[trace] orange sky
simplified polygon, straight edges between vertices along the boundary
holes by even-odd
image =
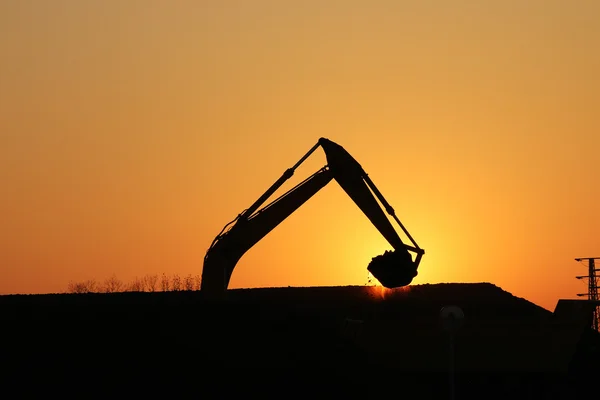
[[[200,274],[205,250],[222,227],[248,206],[323,135],[343,145],[363,165],[426,254],[414,283],[487,281],[548,308],[586,288],[573,277],[586,271],[573,257],[600,256],[599,228],[600,64],[600,1],[373,1],[185,1],[22,0],[0,2],[0,269],[0,293],[62,292],[69,280],[102,279],[114,274],[126,281],[145,274]],[[334,181],[244,256],[233,275],[231,287],[365,284],[369,259],[390,247]],[[321,150],[300,168],[287,189],[326,163]]]

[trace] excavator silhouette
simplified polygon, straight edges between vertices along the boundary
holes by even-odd
[[[202,274],[201,291],[211,295],[221,295],[227,290],[235,265],[245,253],[333,179],[339,184],[346,193],[363,212],[394,249],[372,259],[367,269],[384,287],[394,288],[408,285],[417,274],[417,270],[424,252],[418,245],[397,217],[394,210],[384,198],[362,167],[343,147],[326,138],[320,138],[317,143],[292,167],[287,170],[257,201],[226,225],[213,241],[205,256]],[[327,165],[261,209],[258,208],[286,181],[293,176],[294,172],[320,145],[326,154]],[[369,188],[375,195],[402,229],[414,246],[404,244],[375,198]],[[417,255],[414,262],[409,250]]]

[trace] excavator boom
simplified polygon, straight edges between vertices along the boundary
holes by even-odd
[[[239,218],[234,226],[223,236],[214,242],[205,257],[200,290],[220,292],[228,287],[230,278],[239,259],[252,247],[309,199],[332,180],[330,169],[323,168],[292,190],[268,206],[248,218]]]
[[[404,248],[404,244],[370,191],[364,179],[367,175],[360,164],[341,146],[325,138],[319,140],[326,155],[329,167],[332,169],[335,179],[346,193],[357,205],[395,250],[399,250]]]
[[[257,201],[223,229],[213,242],[206,254],[202,273],[201,290],[210,294],[221,294],[227,289],[233,271],[237,263],[245,253],[333,179],[339,184],[393,248],[395,252],[387,252],[382,256],[375,257],[367,269],[386,287],[396,287],[408,285],[417,274],[417,269],[424,251],[417,244],[396,216],[394,210],[384,198],[358,162],[341,146],[325,138],[320,138],[317,144],[310,149],[293,167],[288,169]],[[267,199],[293,175],[295,170],[320,146],[324,149],[328,164],[308,178],[260,210],[259,208]],[[378,203],[377,198],[383,204],[387,211],[401,227],[414,246],[405,245]],[[412,260],[409,250],[417,253],[416,260]]]

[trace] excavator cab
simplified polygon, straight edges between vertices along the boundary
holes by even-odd
[[[409,285],[416,274],[424,250],[419,247],[397,217],[394,210],[385,199],[363,168],[342,146],[326,138],[320,138],[318,142],[292,167],[287,170],[256,202],[228,224],[214,240],[205,257],[202,275],[201,290],[213,293],[222,292],[227,289],[231,275],[238,261],[247,251],[332,180],[335,180],[367,217],[393,248],[393,251],[387,251],[382,255],[373,258],[367,269],[384,287],[393,288]],[[319,147],[323,147],[327,160],[327,165],[293,188],[261,209],[258,208],[287,180],[292,177],[296,168],[310,156]],[[377,200],[384,206],[385,210],[400,226],[414,246],[407,245],[403,242],[391,224]],[[409,251],[416,253],[414,262]]]

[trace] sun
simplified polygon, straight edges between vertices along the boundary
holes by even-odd
[[[385,299],[386,292],[390,290],[381,285],[381,283],[368,271],[367,282],[367,287],[370,295],[378,299]]]

